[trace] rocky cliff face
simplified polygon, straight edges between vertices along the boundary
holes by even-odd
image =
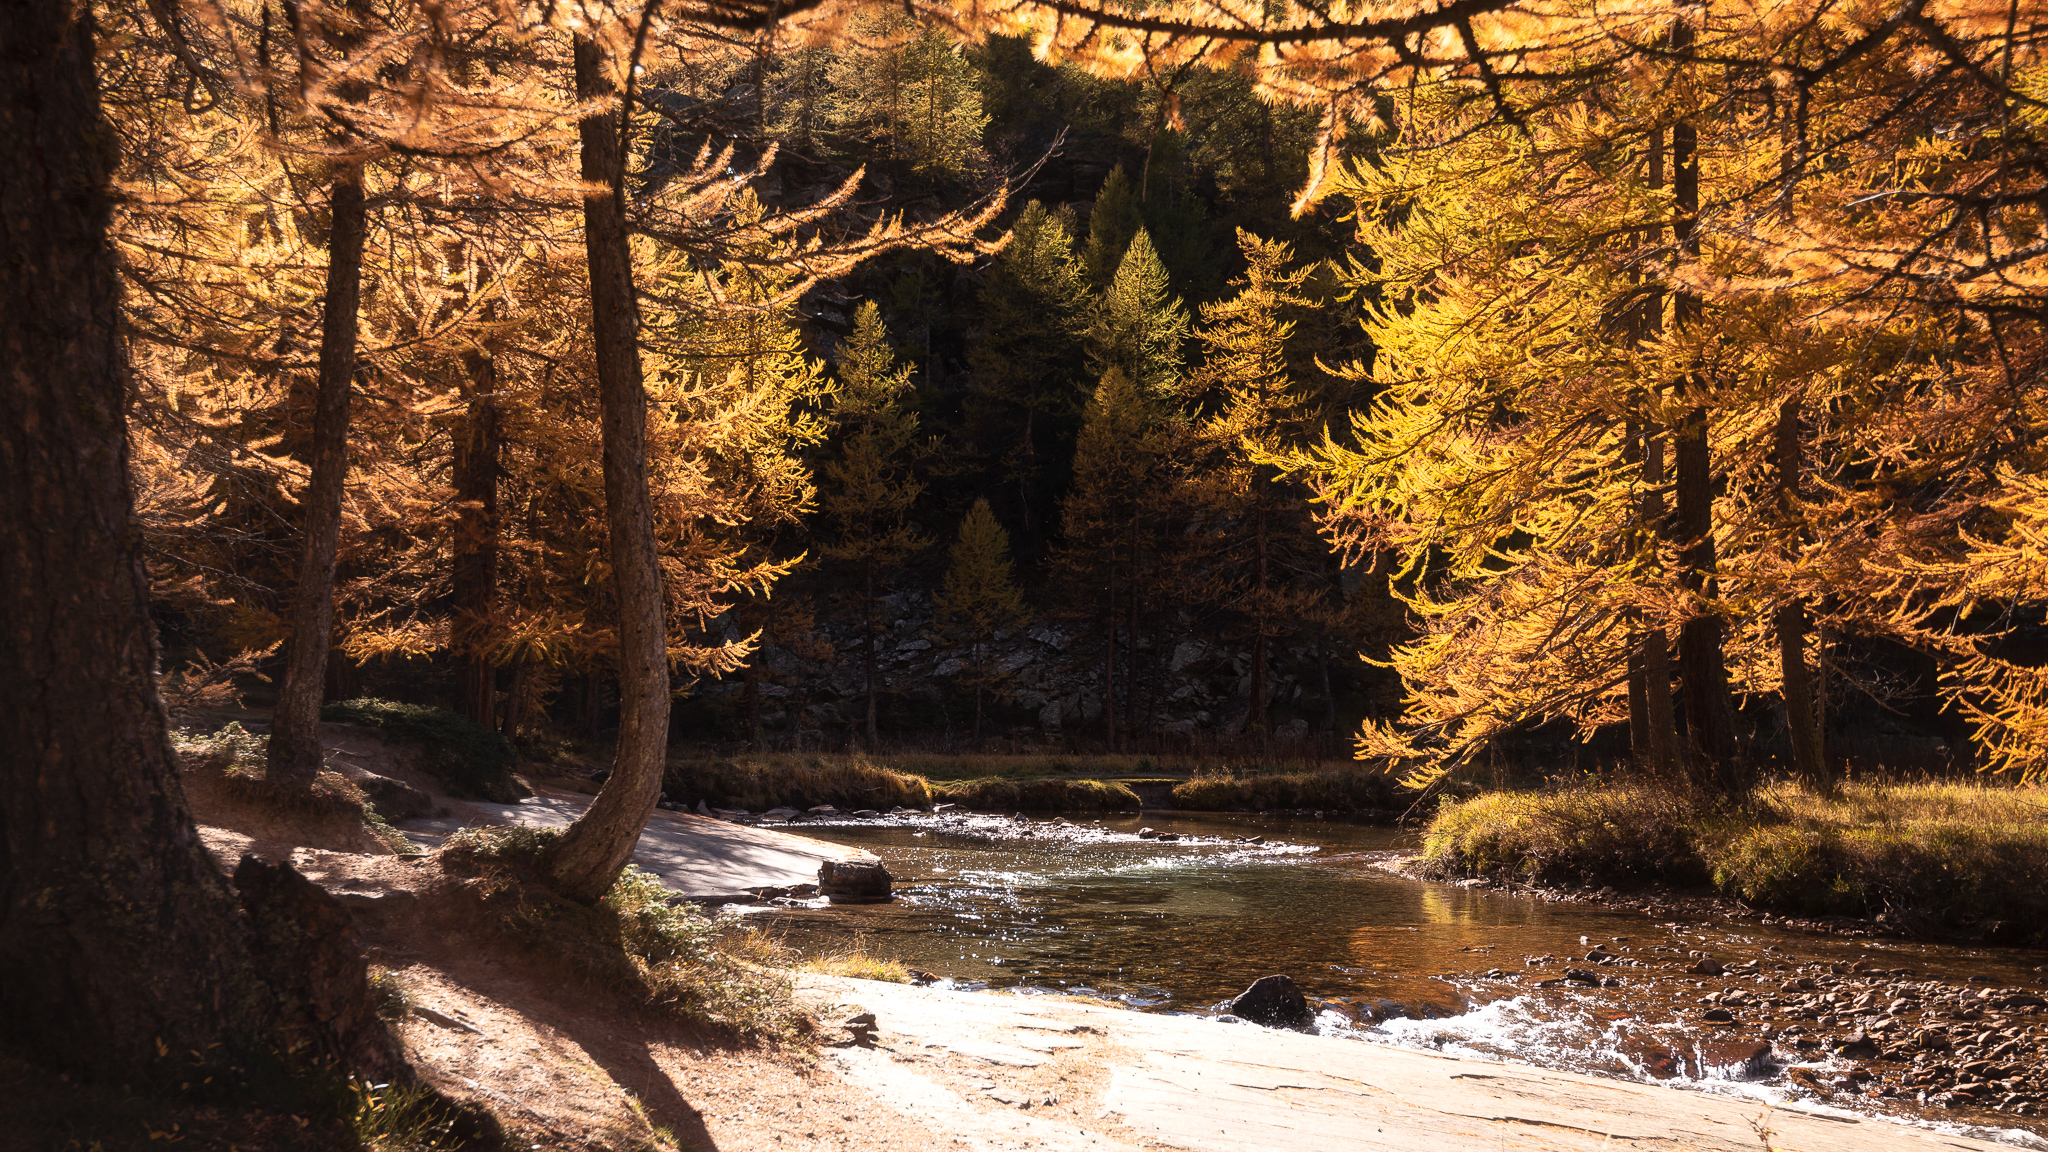
[[[1103,731],[1103,638],[1098,628],[1043,616],[997,636],[986,660],[1003,678],[1000,695],[987,701],[984,733],[1043,743],[1087,738]],[[1195,634],[1186,618],[1169,632],[1138,637],[1135,723],[1119,715],[1119,726],[1143,741],[1171,743],[1247,736],[1252,655]],[[882,599],[883,632],[876,645],[883,728],[897,736],[967,736],[973,713],[970,654],[965,645],[947,645],[935,626],[931,596],[922,590],[903,590]],[[863,714],[862,638],[858,619],[820,616],[817,637],[830,645],[832,657],[818,661],[770,644],[761,651],[760,707],[764,741],[772,745],[819,747],[839,742]],[[1335,709],[1325,695],[1322,659],[1311,641],[1275,647],[1269,672],[1268,739],[1305,746],[1330,739],[1333,711],[1341,734],[1372,706],[1369,692],[1378,687],[1353,653],[1333,650],[1326,656]],[[739,676],[698,686],[685,712],[726,735],[741,736],[746,730],[745,680]],[[1119,634],[1115,669],[1119,709],[1129,709],[1126,640]]]

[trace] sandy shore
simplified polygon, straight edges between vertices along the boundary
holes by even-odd
[[[833,1048],[825,1059],[836,1076],[871,1095],[880,1106],[975,1149],[1036,1148],[1096,1152],[1161,1146],[1203,1152],[1304,1152],[1371,1149],[1483,1152],[1630,1148],[1711,1152],[1848,1152],[1873,1149],[1996,1149],[2010,1146],[1872,1119],[1779,1107],[1697,1092],[1514,1065],[1485,1063],[1237,1024],[1094,1007],[1061,998],[951,992],[811,975],[802,984],[838,1018],[860,1010],[877,1016],[876,1046]]]

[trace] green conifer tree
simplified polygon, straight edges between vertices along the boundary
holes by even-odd
[[[1214,414],[1199,428],[1200,466],[1191,472],[1188,492],[1196,506],[1208,554],[1199,596],[1226,613],[1250,647],[1251,663],[1246,729],[1262,733],[1267,723],[1270,642],[1289,635],[1333,588],[1327,577],[1328,549],[1316,535],[1306,491],[1298,482],[1282,484],[1278,469],[1264,460],[1314,443],[1313,409],[1292,378],[1286,353],[1294,323],[1284,314],[1310,305],[1300,291],[1309,269],[1288,270],[1290,247],[1240,232],[1239,243],[1248,264],[1235,297],[1205,306],[1198,336],[1209,352],[1202,367],[1187,383],[1190,398]]]
[[[986,163],[981,137],[989,119],[983,111],[972,65],[961,56],[953,39],[938,28],[922,26],[899,15],[891,14],[856,21],[858,45],[836,56],[828,71],[833,94],[827,116],[836,128],[886,144],[892,165],[901,174],[913,173],[927,179],[959,179],[979,175]]]
[[[1107,288],[1114,277],[1126,250],[1141,227],[1138,199],[1124,170],[1120,165],[1112,170],[1098,193],[1089,223],[1089,233],[1083,259],[1089,283],[1099,291]]]
[[[856,312],[854,333],[836,360],[838,383],[832,417],[838,433],[835,453],[823,463],[823,508],[833,524],[835,539],[824,554],[857,572],[864,642],[865,738],[871,748],[877,744],[876,604],[889,576],[930,542],[905,518],[924,486],[910,474],[910,461],[919,420],[904,404],[910,386],[908,369],[899,369],[877,306],[865,301]]]
[[[1147,232],[1140,227],[1134,235],[1107,290],[1093,310],[1087,335],[1087,352],[1093,367],[1104,373],[1114,367],[1153,397],[1164,397],[1177,391],[1189,328],[1187,313],[1180,299],[1171,295],[1168,277]]]
[[[1057,434],[1047,418],[1069,413],[1064,436],[1070,437],[1084,363],[1081,338],[1087,322],[1088,289],[1073,255],[1068,213],[1033,202],[1026,205],[1014,226],[1011,242],[993,263],[981,294],[982,334],[967,353],[975,378],[971,417],[983,442],[1007,446],[1001,458],[1004,484],[1017,486],[1025,530],[1029,530],[1040,477],[1046,466],[1039,445]]]
[[[1013,580],[1009,538],[985,498],[977,500],[962,522],[936,606],[944,638],[968,646],[968,681],[974,689],[975,704],[973,738],[978,743],[982,736],[985,692],[999,691],[1005,675],[991,663],[990,647],[997,632],[1013,625],[1024,616],[1023,596]]]
[[[1135,638],[1154,582],[1162,480],[1175,428],[1163,420],[1158,403],[1114,365],[1104,375],[1090,403],[1077,444],[1072,484],[1063,502],[1062,542],[1055,556],[1055,574],[1080,614],[1093,620],[1100,631],[1105,732],[1111,746],[1117,744],[1117,644],[1119,623],[1124,627],[1126,728],[1135,714]]]

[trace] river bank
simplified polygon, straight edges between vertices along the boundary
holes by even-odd
[[[1288,973],[1310,997],[1324,1035],[1372,1045],[1534,1065],[1775,1102],[1805,1100],[1908,1121],[2048,1132],[2039,1112],[2048,1094],[2048,1021],[2030,998],[2042,993],[2041,956],[2014,949],[1805,933],[1793,925],[1724,918],[1701,906],[1640,912],[1614,903],[1538,899],[1485,882],[1423,881],[1399,871],[1414,852],[1412,833],[1327,820],[1150,812],[1141,818],[1035,819],[954,813],[821,822],[805,832],[874,851],[899,878],[895,904],[853,909],[775,908],[759,912],[770,932],[804,953],[856,938],[873,954],[937,976],[941,987],[1005,989],[1045,998],[1107,1000],[1141,1010],[1223,1016],[1228,999],[1262,974]]]
[[[1037,754],[898,754],[878,758],[856,753],[779,754],[679,757],[671,761],[664,788],[687,806],[702,798],[709,806],[760,812],[778,807],[836,806],[848,810],[928,807],[945,802],[988,812],[1092,814],[1159,808],[1194,811],[1320,811],[1397,816],[1392,783],[1382,774],[1339,763],[1290,758]]]
[[[1418,859],[1422,873],[1441,878],[1485,878],[1512,885],[1596,890],[1605,899],[1624,893],[1675,910],[1689,894],[1710,895],[1764,915],[1853,931],[2034,946],[2048,945],[2048,893],[2035,878],[2048,874],[2048,805],[2034,802],[2042,793],[1967,783],[1848,782],[1834,797],[1821,797],[1789,783],[1768,784],[1738,805],[1707,807],[1667,785],[1622,783],[1491,794],[1442,805],[1427,825]]]
[[[942,991],[812,976],[802,982],[806,992],[830,1003],[828,1018],[871,1013],[875,1029],[866,1042],[832,1049],[825,1065],[841,1080],[871,1093],[893,1115],[928,1127],[952,1145],[981,1149],[1021,1147],[1096,1152],[1159,1146],[1205,1152],[1366,1149],[1496,1152],[1501,1148],[1590,1151],[1615,1146],[1689,1152],[1824,1152],[1881,1149],[1995,1149],[2001,1145],[1960,1133],[1886,1123],[1821,1106],[1770,1107],[1754,1100],[1691,1093],[1561,1071],[1466,1060],[1195,1017],[1119,1011],[1056,998]]]

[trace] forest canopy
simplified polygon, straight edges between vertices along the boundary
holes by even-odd
[[[134,377],[135,469],[157,613],[189,683],[228,666],[278,674],[280,710],[373,690],[446,703],[487,724],[764,741],[861,741],[1004,726],[1109,742],[1359,734],[1355,752],[1420,784],[1521,740],[1571,738],[1729,793],[1770,760],[1824,778],[1831,713],[1888,712],[1957,762],[2032,775],[2048,755],[2048,689],[2033,653],[2042,619],[2039,345],[2041,59],[2024,7],[1483,2],[1429,10],[1187,2],[1138,8],[1021,1],[907,8],[349,3],[103,8],[100,70],[120,149],[118,240]],[[971,526],[984,573],[998,532],[1017,562],[1018,606],[962,632],[946,547]],[[1045,628],[1070,638],[1045,672],[1003,645]],[[645,411],[629,452],[607,439],[622,403]]]

